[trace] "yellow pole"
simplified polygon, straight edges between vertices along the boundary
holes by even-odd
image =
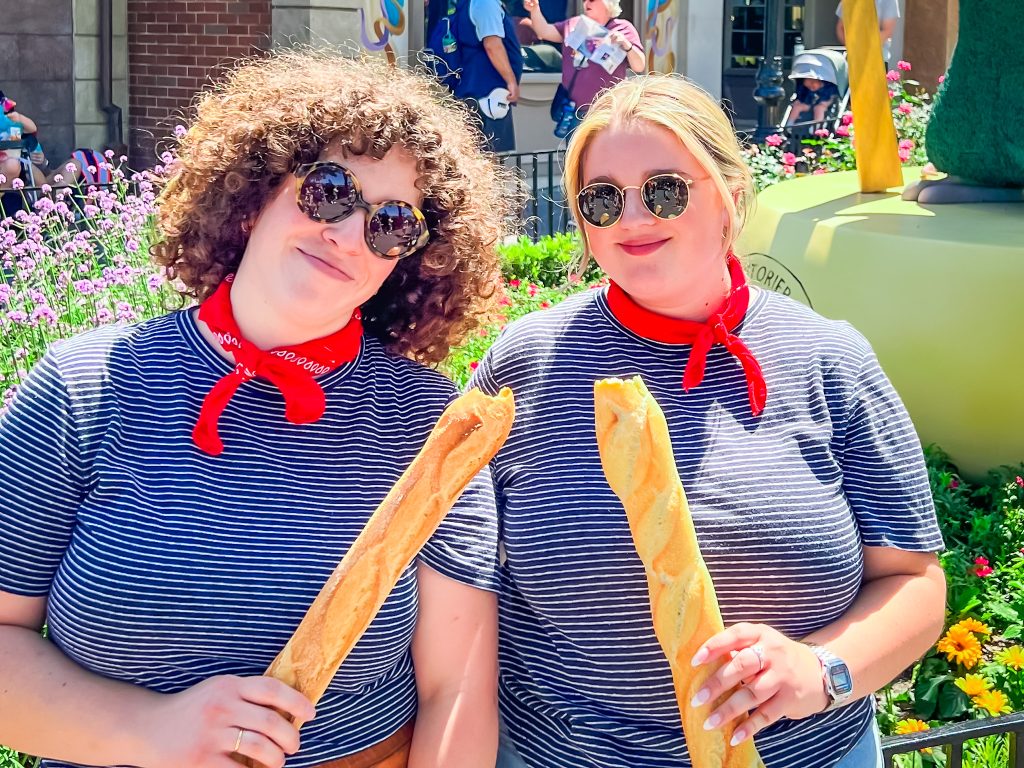
[[[883,192],[888,188],[903,185],[895,127],[893,123],[877,16],[874,0],[843,0],[843,20],[846,33],[847,53],[855,131],[855,151],[861,192]]]

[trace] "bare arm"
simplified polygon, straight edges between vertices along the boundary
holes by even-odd
[[[846,40],[845,27],[842,19],[840,17],[836,23],[836,36],[838,40],[841,45],[846,45]]]
[[[269,708],[278,707],[287,712],[312,714],[312,705],[292,690],[270,678],[214,678],[176,695],[161,695],[138,686],[110,680],[83,669],[40,635],[46,608],[46,598],[28,598],[0,591],[0,742],[20,751],[65,761],[93,765],[135,765],[144,768],[178,768],[185,764],[201,768],[238,768],[229,756],[241,726],[250,730],[240,752],[263,761],[271,768],[283,765],[284,752],[298,748],[298,735],[292,726]]]
[[[880,37],[883,47],[888,40],[892,38],[895,32],[898,21],[898,18],[888,18],[890,19],[885,19],[880,22]]]
[[[524,7],[530,14],[531,25],[535,33],[540,39],[556,43],[563,43],[563,37],[555,26],[547,21],[541,10],[538,0],[524,0]]]
[[[412,647],[419,699],[419,706],[409,768],[476,768],[495,763],[498,738],[497,692],[497,600],[494,594],[456,582],[421,564],[418,568],[420,611]]]
[[[935,554],[910,552],[884,547],[864,547],[865,568],[863,585],[856,601],[841,619],[806,638],[807,642],[828,647],[849,665],[855,681],[853,696],[859,698],[882,688],[923,655],[938,638],[943,628],[946,588],[945,577]]]
[[[822,711],[827,705],[819,661],[805,643],[825,646],[847,663],[854,681],[853,699],[865,697],[887,684],[923,654],[939,636],[943,624],[945,605],[945,577],[934,553],[917,553],[879,547],[864,547],[865,572],[861,590],[853,605],[841,618],[797,643],[764,624],[737,624],[716,635],[696,653],[697,664],[724,658],[728,661],[708,679],[704,689],[709,695],[701,701],[715,701],[723,692],[733,691],[724,704],[707,715],[721,718],[711,724],[715,727],[738,721],[734,736],[741,742],[782,717],[799,720]],[[729,660],[729,651],[737,652]]]
[[[510,63],[503,39],[495,34],[483,38],[482,45],[492,65],[503,79],[510,94],[508,98],[510,103],[515,103],[518,99],[519,87]]]
[[[35,134],[39,131],[33,120],[16,111],[13,111],[7,114],[7,117],[14,122],[21,124],[23,133]]]

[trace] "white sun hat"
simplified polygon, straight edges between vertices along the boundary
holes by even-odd
[[[481,111],[487,118],[498,120],[502,119],[509,113],[510,107],[508,100],[510,94],[509,90],[503,87],[494,88],[487,96],[477,100]]]

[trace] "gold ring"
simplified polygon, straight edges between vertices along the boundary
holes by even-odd
[[[234,747],[232,751],[234,753],[238,753],[239,751],[245,730],[241,728],[238,729],[238,734],[235,741]]]

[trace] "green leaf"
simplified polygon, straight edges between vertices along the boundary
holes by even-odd
[[[931,676],[920,675],[916,683],[914,691],[915,695],[915,711],[924,720],[931,720],[938,706],[939,692],[943,684],[952,680],[951,674]]]
[[[1015,639],[1021,637],[1022,633],[1022,629],[1024,629],[1024,625],[1018,623],[1016,624],[1012,624],[1006,628],[1006,629],[1002,634],[1005,639]]]
[[[958,717],[969,709],[970,701],[966,694],[951,681],[942,685],[938,697],[938,710],[939,718],[943,720],[950,720]]]

